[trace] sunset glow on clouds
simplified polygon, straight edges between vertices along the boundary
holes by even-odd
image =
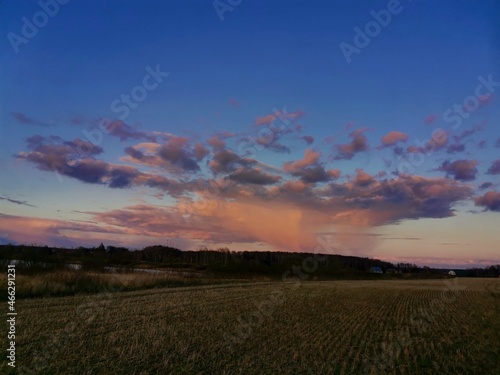
[[[86,33],[76,33],[88,11],[82,4],[71,4],[17,54],[4,44],[6,83],[3,93],[0,208],[0,242],[39,243],[60,246],[96,245],[100,242],[135,247],[176,242],[182,249],[225,246],[235,250],[313,251],[325,236],[335,245],[331,252],[434,265],[484,265],[500,261],[495,231],[500,217],[500,108],[498,102],[500,75],[497,64],[484,51],[486,46],[499,52],[486,38],[493,26],[489,16],[493,3],[458,7],[425,2],[409,5],[385,32],[348,65],[337,47],[376,5],[372,3],[304,8],[297,4],[282,4],[288,15],[277,16],[275,5],[241,5],[223,22],[208,8],[180,2],[164,7],[164,21],[151,9],[140,9],[132,3],[120,10],[120,16],[110,17],[122,4],[112,2],[89,14],[95,25]],[[468,61],[456,64],[457,49],[471,36],[454,22],[457,17],[482,24],[464,52]],[[456,16],[444,21],[454,36],[441,35],[442,24],[420,24],[419,13],[446,14],[451,11]],[[142,84],[158,63],[168,74],[153,90]],[[2,5],[14,21],[33,11],[37,5]],[[129,106],[127,111],[112,111],[115,99]],[[54,56],[50,62],[36,58],[42,50]],[[309,15],[294,25],[289,15]],[[174,15],[183,13],[191,22],[182,22]],[[399,33],[422,36],[403,40]],[[270,24],[289,32],[281,36]],[[125,26],[134,19],[134,33]],[[41,93],[34,99],[26,91]],[[326,48],[319,40],[329,40]]]

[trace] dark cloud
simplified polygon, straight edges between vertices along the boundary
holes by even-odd
[[[282,177],[262,172],[262,170],[255,168],[240,168],[229,175],[228,178],[239,183],[245,184],[247,183],[261,185],[269,185],[277,183]]]
[[[350,133],[349,135],[352,139],[351,143],[346,144],[342,144],[336,145],[337,150],[339,154],[334,158],[337,160],[350,160],[355,154],[369,149],[368,141],[366,137],[363,133],[369,129],[363,128],[364,129],[359,129]]]
[[[304,158],[302,159],[285,163],[283,168],[285,172],[289,173],[293,176],[300,177],[303,182],[310,183],[326,182],[339,177],[340,171],[335,170],[327,171],[319,160],[320,156],[320,152],[315,152],[310,149],[305,149]]]
[[[303,182],[310,183],[314,183],[330,181],[333,177],[327,173],[323,166],[319,165],[314,165],[312,166],[305,167],[292,173],[293,176],[300,177]]]
[[[94,156],[102,153],[103,151],[102,147],[97,146],[90,142],[81,140],[77,138],[72,141],[67,141],[63,142],[64,145],[69,147],[73,150],[75,150],[78,155],[82,157],[85,156]]]
[[[62,146],[55,145],[44,146],[43,150],[26,153],[17,154],[17,158],[26,160],[32,163],[39,169],[45,171],[52,171],[62,176],[66,176],[71,177],[86,183],[97,184],[105,184],[105,178],[111,171],[107,162],[91,159],[84,159],[82,160],[72,159],[71,155],[67,154]]]
[[[37,207],[37,206],[27,203],[26,201],[22,201],[9,198],[8,197],[0,196],[0,200],[4,200],[14,204],[27,206],[30,207]]]
[[[450,145],[446,148],[446,152],[449,154],[451,154],[460,153],[465,151],[465,145],[463,144],[456,143]]]
[[[143,161],[148,157],[141,151],[133,147],[129,146],[124,149],[124,151],[126,154],[139,161]]]
[[[17,121],[17,122],[22,124],[39,126],[43,127],[47,127],[52,126],[52,124],[46,123],[39,120],[27,117],[25,114],[18,112],[13,112],[12,115]]]
[[[168,194],[173,197],[178,197],[182,196],[186,193],[192,191],[195,184],[191,181],[179,181],[165,177],[166,176],[159,175],[142,173],[133,181],[134,185],[138,185],[149,186],[147,187],[158,189]]]
[[[481,122],[473,127],[474,128],[464,130],[464,131],[457,135],[453,136],[454,139],[457,143],[470,136],[478,132],[483,130],[485,126],[485,122]]]
[[[289,147],[284,145],[276,140],[275,138],[270,138],[270,139],[263,137],[259,138],[256,138],[256,143],[262,146],[267,149],[274,151],[278,153],[290,153],[291,151]]]
[[[124,151],[126,155],[120,160],[127,162],[160,168],[174,174],[183,174],[191,172],[198,172],[200,169],[198,162],[204,158],[209,153],[202,144],[198,143],[193,147],[189,142],[187,138],[174,136],[170,135],[164,144],[150,142],[144,143],[140,143],[134,146],[126,147]]]
[[[108,185],[111,188],[123,188],[130,187],[133,183],[134,179],[140,175],[139,171],[132,167],[126,166],[117,166],[109,169],[108,174],[109,178]]]
[[[252,165],[257,162],[253,159],[247,158],[243,158],[238,155],[231,150],[224,149],[216,152],[212,159],[209,163],[209,167],[214,174],[221,173],[221,172],[226,173],[232,172],[236,168],[240,166],[244,166],[243,167]]]
[[[337,183],[329,184],[327,188],[319,189],[312,197],[321,196],[306,202],[308,206],[324,212],[336,213],[339,222],[343,223],[371,225],[381,225],[399,222],[406,219],[435,218],[449,217],[454,215],[453,204],[471,197],[472,189],[464,184],[445,178],[427,178],[419,176],[399,176],[393,179],[380,181],[370,176],[366,176],[360,170],[355,181],[341,184]]]
[[[213,173],[216,174],[222,172],[230,172],[233,165],[233,163],[237,163],[241,158],[231,150],[221,150],[215,154],[212,159],[209,163],[209,166]]]
[[[170,137],[167,141],[158,151],[158,156],[170,165],[181,169],[182,171],[191,172],[201,170],[196,161],[197,159],[194,150],[189,146],[187,138],[181,137]]]
[[[487,210],[493,211],[500,212],[500,192],[493,191],[489,191],[482,196],[476,198],[475,201],[476,206],[484,207]]]
[[[24,159],[34,164],[39,169],[45,171],[53,171],[63,175],[73,176],[70,174],[75,173],[79,175],[78,171],[75,172],[75,166],[83,160],[90,159],[91,161],[94,156],[102,153],[104,149],[89,142],[78,139],[71,141],[64,141],[59,137],[54,136],[44,137],[38,135],[27,138],[27,145],[31,152],[21,152],[15,156],[19,159]],[[86,182],[87,178],[81,180]],[[78,168],[85,168],[85,165]],[[87,177],[92,180],[92,176]]]
[[[27,147],[32,150],[35,150],[45,144],[59,143],[63,142],[62,138],[53,135],[46,137],[39,135],[34,135],[27,138],[26,139]]]
[[[135,177],[139,176],[141,173],[134,168],[126,166],[117,166],[100,160],[88,159],[80,161],[74,165],[67,165],[65,168],[57,170],[58,173],[71,177],[83,182],[91,184],[106,184],[111,188],[123,188],[130,187]]]
[[[254,137],[247,137],[245,140],[248,142],[254,142],[258,145],[275,152],[282,153],[290,153],[290,148],[282,143],[281,140],[283,137],[296,131],[298,131],[298,128],[290,127],[286,127],[282,124],[279,126],[271,126],[260,128],[256,136]]]
[[[500,174],[500,159],[493,161],[493,162],[491,166],[488,170],[487,173],[493,175],[495,175]]]
[[[397,146],[393,148],[393,151],[395,155],[399,156],[403,155],[404,151],[405,150],[401,147]]]
[[[171,163],[172,164],[177,166],[186,171],[197,171],[200,169],[195,159],[184,150],[183,149],[169,146],[166,145],[161,148],[158,154],[162,159]]]
[[[83,157],[94,156],[102,153],[103,151],[102,147],[97,146],[90,142],[81,140],[77,138],[72,141],[63,141],[61,137],[50,135],[52,136],[45,137],[37,135],[26,138],[27,145],[30,150],[44,153],[48,153],[56,155],[69,155],[74,158],[77,157]]]
[[[478,171],[476,167],[478,164],[477,160],[460,160],[453,162],[445,161],[437,170],[445,172],[448,176],[452,176],[455,180],[464,181],[470,181],[475,180]]]
[[[482,183],[479,187],[480,190],[482,190],[490,188],[493,186],[493,183],[489,182],[484,182],[486,183]]]
[[[312,144],[314,141],[314,137],[309,135],[305,135],[300,138],[303,139],[306,143],[308,145]]]
[[[108,175],[108,163],[98,160],[92,160],[83,160],[73,166],[69,166],[65,169],[63,174],[74,178],[87,183],[96,184],[104,184],[104,177]]]
[[[103,126],[109,134],[119,138],[121,142],[129,139],[142,140],[140,139],[152,141],[156,141],[156,137],[149,133],[135,129],[121,120],[115,120],[111,121],[104,121]]]
[[[16,157],[27,161],[35,165],[39,170],[56,172],[59,176],[70,177],[85,183],[106,185],[111,188],[125,188],[135,186],[147,186],[157,188],[173,196],[179,196],[190,189],[189,183],[180,183],[161,176],[141,172],[130,166],[118,165],[95,159],[94,156],[103,152],[102,148],[78,139],[71,141],[64,141],[58,137],[45,138],[38,136],[27,138],[28,147],[32,150],[28,152],[20,152]],[[140,158],[133,148],[127,148],[126,152]],[[78,150],[86,150],[86,155],[81,154]]]

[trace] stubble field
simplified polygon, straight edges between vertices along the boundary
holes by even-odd
[[[103,293],[83,296],[17,300],[16,354],[17,373],[36,374],[357,374],[500,374],[500,279],[460,279],[446,280],[396,281],[352,281],[265,283],[155,289],[131,292]],[[9,372],[4,360],[3,371]]]

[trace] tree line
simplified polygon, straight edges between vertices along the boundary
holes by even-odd
[[[174,247],[161,245],[148,246],[140,250],[130,250],[124,247],[106,246],[102,243],[96,247],[79,247],[75,249],[33,245],[0,245],[0,259],[15,259],[34,263],[54,265],[71,264],[78,264],[85,268],[90,269],[102,268],[107,266],[132,268],[141,266],[189,269],[217,274],[240,275],[247,275],[258,274],[272,276],[278,276],[311,255],[310,253],[275,252],[267,251],[232,251],[227,248],[210,249],[206,248],[195,251],[183,251]],[[315,276],[320,277],[350,277],[364,275],[373,267],[379,267],[385,272],[393,274],[408,274],[435,275],[445,273],[445,270],[422,267],[409,263],[393,263],[377,259],[362,257],[333,254],[325,254],[318,266]],[[466,270],[459,276],[478,277],[498,277],[500,273],[500,264],[483,269],[477,268]]]

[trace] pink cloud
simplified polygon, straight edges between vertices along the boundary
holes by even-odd
[[[207,144],[211,146],[214,150],[219,150],[223,149],[226,145],[224,141],[222,140],[220,136],[216,134],[217,135],[213,135],[209,140],[208,138]]]
[[[240,102],[234,97],[230,97],[228,101],[228,104],[232,107],[236,107],[236,108],[240,106]]]
[[[352,159],[355,154],[369,149],[368,141],[364,133],[370,129],[364,128],[353,131],[349,135],[353,140],[347,144],[343,144],[335,145],[339,153],[335,158],[337,160],[348,160]]]
[[[284,164],[284,170],[287,172],[292,173],[306,167],[317,163],[321,154],[310,149],[306,149],[304,154],[304,158],[303,159],[292,162],[288,162]]]
[[[84,244],[89,245],[89,238],[99,238],[103,239],[110,235],[123,235],[127,233],[127,229],[118,229],[108,225],[99,225],[81,221],[73,221],[42,218],[23,216],[19,216],[0,214],[0,231],[7,234],[8,239],[21,244],[40,243],[57,246],[67,246],[72,247]]]
[[[394,145],[399,142],[406,142],[408,139],[408,135],[402,132],[397,131],[393,131],[383,136],[381,142],[382,140],[382,146],[386,147]]]
[[[455,180],[464,181],[470,181],[475,180],[477,172],[478,172],[477,168],[478,162],[477,160],[459,160],[452,162],[446,161],[437,169],[444,172],[448,175],[453,177]]]
[[[356,169],[356,171],[355,184],[359,186],[367,186],[375,182],[375,179],[367,173],[361,169]]]
[[[475,201],[476,206],[480,206],[485,208],[487,210],[493,211],[500,212],[500,192],[492,191],[490,191],[481,196],[476,198]]]
[[[286,110],[283,111],[278,110],[273,113],[262,117],[258,117],[256,120],[255,124],[258,125],[268,125],[272,123],[277,120],[279,120],[285,122],[289,120],[294,120],[304,116],[304,112],[300,111],[295,111],[288,113],[287,114]]]
[[[438,116],[434,114],[430,114],[432,115],[429,115],[423,120],[426,125],[429,125],[433,123],[437,120]]]

